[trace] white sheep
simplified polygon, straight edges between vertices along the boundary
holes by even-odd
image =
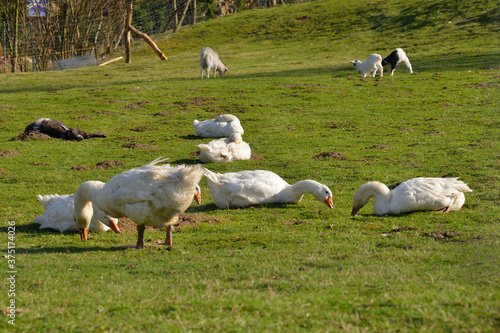
[[[382,56],[379,54],[371,54],[367,60],[363,62],[359,61],[360,60],[350,61],[354,66],[356,68],[360,71],[364,78],[365,77],[371,74],[372,77],[375,77],[377,70],[380,70],[380,77],[383,77],[383,75]]]
[[[216,73],[218,71],[220,77],[223,77],[224,73],[229,72],[228,68],[221,62],[218,55],[216,51],[215,51],[209,47],[206,47],[202,49],[200,56],[200,63],[201,77],[203,80],[203,70],[205,70],[207,78],[209,78],[209,72],[213,67],[213,75],[215,79]]]

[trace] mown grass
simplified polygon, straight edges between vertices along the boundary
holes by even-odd
[[[162,63],[150,49],[136,43],[131,65],[119,64],[60,72],[3,75],[0,102],[0,149],[20,154],[0,158],[2,252],[7,253],[7,220],[16,222],[16,327],[9,325],[5,316],[0,325],[0,330],[24,332],[234,331],[238,332],[437,331],[493,332],[499,330],[498,256],[498,227],[500,212],[499,68],[498,5],[492,1],[388,1],[375,3],[356,1],[324,1],[242,13],[203,23],[157,43],[170,59]],[[146,163],[163,154],[172,164],[196,162],[195,145],[210,140],[193,138],[192,119],[206,119],[225,112],[239,116],[245,129],[244,140],[264,159],[205,166],[219,172],[266,168],[279,174],[291,183],[308,177],[329,185],[334,194],[334,210],[306,196],[299,205],[279,205],[222,211],[214,205],[205,179],[201,183],[204,204],[190,206],[188,213],[210,217],[215,222],[183,227],[174,235],[174,248],[170,253],[153,249],[120,251],[116,246],[135,243],[136,232],[90,234],[88,243],[81,243],[77,234],[38,230],[31,220],[44,211],[35,194],[72,194],[81,182],[92,179],[105,181],[115,174]],[[354,191],[367,180],[379,180],[391,186],[415,176],[460,177],[474,190],[459,213],[439,214],[424,212],[392,217],[375,217],[369,204],[355,217],[349,217]],[[49,141],[11,141],[28,123],[40,117],[50,117],[85,130],[106,132],[109,137],[78,142]],[[361,79],[348,60],[364,59],[372,52],[388,55],[396,47],[406,48],[416,74],[411,76],[402,64],[393,77]],[[207,44],[217,50],[231,73],[222,79],[199,80],[198,51]],[[107,170],[74,170],[74,165],[92,166],[104,160],[123,161],[123,165]],[[164,238],[164,231],[147,231],[145,237],[149,242]],[[11,299],[2,291],[0,307],[5,308]],[[149,145],[149,149],[124,148],[129,143]],[[332,153],[333,158],[316,159],[321,153]]]

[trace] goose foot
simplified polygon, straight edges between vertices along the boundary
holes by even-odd
[[[451,211],[451,206],[446,206],[448,207],[445,207],[441,209],[440,209],[436,211],[442,213],[446,213],[450,211]]]
[[[163,247],[167,247],[165,248],[167,251],[171,251],[172,249],[172,245],[169,245],[161,241],[156,241],[156,242],[152,244],[148,244],[148,246],[154,246]]]

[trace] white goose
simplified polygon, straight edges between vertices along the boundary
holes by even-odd
[[[228,137],[232,135],[230,134],[237,133],[244,134],[244,131],[241,125],[239,120],[236,116],[229,114],[224,114],[212,119],[202,121],[194,120],[193,123],[197,136],[202,137],[215,138]]]
[[[199,158],[202,163],[222,163],[239,160],[248,160],[251,156],[251,152],[250,145],[242,140],[241,134],[237,133],[233,133],[229,139],[225,138],[214,140],[207,144],[200,144],[196,146],[200,152]]]
[[[41,216],[36,216],[33,222],[41,225],[39,229],[51,229],[63,232],[68,231],[76,231],[78,230],[73,219],[74,205],[74,194],[66,195],[51,194],[49,195],[38,195],[36,196],[39,202],[43,205],[45,210]],[[88,230],[95,232],[105,232],[111,229],[117,233],[120,233],[117,223],[118,223],[118,219],[109,216],[105,214],[95,206],[93,206],[93,213],[90,225]]]
[[[92,203],[105,213],[117,217],[127,217],[137,224],[138,238],[135,248],[140,249],[145,247],[143,236],[146,225],[159,228],[167,226],[167,235],[164,245],[171,246],[172,242],[171,234],[172,226],[178,221],[178,215],[184,212],[190,205],[197,190],[196,186],[203,175],[203,169],[200,165],[190,166],[181,165],[174,167],[167,165],[156,165],[164,160],[156,159],[147,165],[123,172],[113,177],[106,183],[95,181],[88,181],[81,184],[75,195],[75,203],[74,218],[82,239],[85,241],[92,214],[91,209]]]
[[[245,171],[221,174],[205,169],[204,173],[207,178],[209,187],[214,198],[216,205],[220,208],[228,208],[245,207],[254,205],[278,203],[285,203],[296,204],[300,202],[305,193],[310,193],[319,201],[325,203],[328,207],[333,208],[332,197],[332,193],[328,187],[313,180],[306,180],[300,181],[293,185],[289,184],[279,176],[272,172],[263,170]]]
[[[472,190],[462,181],[457,178],[413,178],[400,184],[391,191],[387,186],[377,181],[371,181],[361,186],[356,192],[353,199],[353,207],[351,215],[355,215],[361,208],[367,204],[371,197],[374,197],[373,205],[373,209],[376,215],[396,215],[416,211],[425,211],[430,210],[443,212],[456,211],[460,209],[466,200],[463,192],[471,192]]]

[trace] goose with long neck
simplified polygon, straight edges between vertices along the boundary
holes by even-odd
[[[167,227],[167,235],[164,245],[172,246],[171,227],[178,221],[178,215],[184,212],[190,205],[193,199],[198,192],[197,186],[203,174],[203,169],[200,165],[192,166],[181,165],[174,167],[167,165],[156,165],[164,160],[157,159],[147,165],[123,172],[113,177],[106,183],[95,181],[88,181],[81,184],[75,195],[74,221],[79,230],[82,240],[87,240],[87,234],[92,212],[92,204],[108,215],[116,217],[127,217],[137,224],[138,236],[136,247],[138,249],[144,248],[143,234],[146,226],[150,226],[160,228]]]
[[[427,178],[421,177],[408,180],[400,184],[391,191],[387,186],[382,183],[377,181],[373,181],[363,184],[355,193],[353,199],[353,206],[351,215],[355,215],[363,207],[364,207],[373,196],[373,208],[375,215],[396,215],[416,211],[433,211],[446,212],[459,210],[465,202],[465,197],[464,193],[473,191],[462,181],[457,178]]]
[[[315,199],[326,204],[329,208],[333,208],[332,193],[327,186],[313,180],[306,180],[300,181],[293,185],[289,184],[279,176],[271,171],[261,170],[245,171],[221,174],[205,169],[204,173],[207,179],[209,187],[214,198],[215,204],[220,208],[227,208],[246,207],[255,205],[279,203],[288,204],[298,204],[302,199],[304,194],[308,193],[313,195]]]

